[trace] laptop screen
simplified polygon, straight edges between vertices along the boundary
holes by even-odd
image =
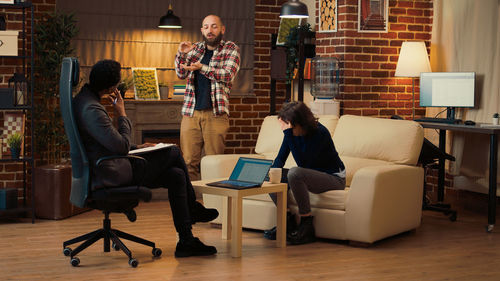
[[[273,160],[260,159],[248,158],[240,157],[230,177],[231,180],[236,180],[241,181],[252,182],[262,184],[272,164]]]

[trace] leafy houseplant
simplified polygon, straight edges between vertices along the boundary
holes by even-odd
[[[44,14],[35,26],[35,41],[33,47],[36,55],[35,60],[35,93],[36,105],[34,115],[37,121],[34,132],[36,151],[39,152],[42,163],[52,164],[61,162],[62,158],[67,155],[67,143],[59,107],[59,84],[60,70],[62,59],[73,54],[73,49],[71,46],[71,40],[75,37],[78,32],[74,15],[55,12]]]
[[[133,84],[133,80],[131,76],[127,76],[127,77],[122,78],[117,87],[118,91],[119,90],[122,97],[125,97],[125,93],[131,88]]]
[[[9,147],[11,151],[11,154],[12,158],[18,159],[20,154],[21,146],[23,138],[23,136],[19,133],[16,132],[16,133],[11,134],[7,139],[7,144]]]
[[[297,26],[291,28],[285,41],[286,53],[287,57],[286,62],[286,84],[290,84],[293,79],[294,71],[298,64],[299,42],[299,33],[302,32],[305,34],[313,32],[311,27],[309,23]]]

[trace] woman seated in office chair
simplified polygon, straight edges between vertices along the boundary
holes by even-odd
[[[331,190],[345,189],[345,167],[336,150],[328,129],[318,122],[309,108],[303,102],[291,102],[284,105],[278,114],[278,119],[284,134],[282,145],[272,167],[277,168],[283,168],[286,160],[291,152],[297,166],[290,169],[287,174],[282,180],[287,180],[289,188],[292,192],[298,207],[300,222],[298,227],[294,216],[288,208],[287,217],[287,241],[293,245],[315,242],[315,233],[309,197],[309,192],[316,193],[321,193]],[[264,237],[272,240],[276,239],[276,228],[264,231]],[[274,193],[271,198],[276,202]]]
[[[140,184],[149,188],[156,188],[161,187],[168,188],[168,194],[175,227],[179,237],[175,253],[176,257],[211,255],[217,252],[215,247],[204,245],[198,238],[194,237],[191,230],[194,223],[211,221],[219,215],[216,209],[207,209],[196,200],[195,194],[188,175],[186,166],[179,150],[176,146],[166,149],[159,150],[141,155],[147,160],[144,175],[138,175],[134,166],[128,159],[114,159],[106,162],[105,169],[94,169],[96,161],[101,157],[116,155],[127,155],[131,149],[140,148],[155,145],[150,143],[131,145],[131,123],[126,115],[123,98],[116,88],[121,79],[120,73],[121,69],[120,63],[112,60],[103,60],[98,62],[92,67],[89,78],[89,83],[84,85],[73,101],[75,116],[83,143],[88,155],[92,173],[92,189],[130,184],[136,179],[141,178]],[[118,128],[115,128],[104,106],[100,104],[101,98],[107,98],[112,102],[117,118]]]

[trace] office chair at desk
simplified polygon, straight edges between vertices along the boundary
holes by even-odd
[[[111,228],[110,212],[124,213],[131,222],[136,220],[135,208],[141,200],[146,202],[151,200],[151,191],[147,188],[140,186],[121,186],[110,188],[104,188],[91,191],[91,174],[88,159],[80,137],[73,111],[72,99],[72,89],[79,81],[79,66],[76,58],[63,58],[60,82],[60,105],[66,134],[69,139],[72,169],[72,180],[70,200],[75,206],[84,207],[100,210],[104,213],[103,228],[94,231],[69,240],[63,243],[63,254],[70,257],[70,264],[77,267],[81,261],[76,255],[100,239],[104,239],[104,252],[109,252],[111,240],[113,249],[122,251],[129,257],[129,264],[133,267],[137,267],[138,261],[132,257],[132,253],[119,238],[121,238],[152,247],[152,253],[154,257],[159,257],[162,253],[161,249],[155,247],[155,243],[121,231]],[[125,157],[135,161],[146,161],[142,158],[133,156],[118,156],[99,159],[96,164],[97,169],[103,161],[119,157]],[[84,241],[73,250],[67,246]]]
[[[451,205],[443,203],[436,203],[432,204],[430,199],[426,193],[426,181],[427,169],[437,169],[439,159],[443,159],[452,161],[456,161],[454,157],[442,151],[436,146],[431,142],[425,138],[424,139],[418,161],[424,169],[423,198],[422,209],[427,210],[440,212],[449,217],[450,221],[456,221],[457,217],[457,211],[451,209]],[[402,120],[403,118],[397,115],[394,115],[390,117],[393,119]]]
[[[418,162],[421,163],[425,171],[424,175],[424,181],[423,204],[422,209],[440,212],[449,217],[450,221],[456,221],[457,217],[457,210],[452,210],[450,204],[438,203],[431,204],[431,200],[426,194],[425,190],[426,186],[426,175],[427,169],[438,169],[438,162],[440,158],[446,160],[455,161],[455,157],[442,151],[430,141],[424,138],[424,140]]]

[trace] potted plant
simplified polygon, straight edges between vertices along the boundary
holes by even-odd
[[[131,76],[127,76],[123,78],[122,79],[118,85],[117,88],[120,92],[123,98],[129,98],[129,96],[125,93],[132,87],[133,83],[133,80]],[[133,96],[132,97],[133,99]]]
[[[161,82],[159,84],[160,98],[163,100],[167,100],[169,98],[168,85],[167,83]]]
[[[19,159],[20,155],[21,147],[23,139],[23,138],[22,134],[16,132],[16,133],[11,134],[7,139],[7,144],[10,149],[11,153],[11,157],[14,159]]]
[[[65,133],[59,105],[59,84],[61,64],[64,57],[73,56],[74,51],[71,45],[72,40],[77,34],[77,22],[74,15],[55,12],[50,12],[42,15],[35,25],[34,35],[35,66],[34,70],[35,78],[35,106],[34,117],[36,121],[33,135],[35,139],[36,163],[34,171],[35,177],[33,196],[34,196],[36,216],[40,218],[53,219],[61,219],[81,212],[81,210],[71,205],[69,201],[71,186],[71,166],[68,162],[69,148]]]
[[[286,38],[285,43],[287,59],[286,62],[286,83],[290,85],[295,73],[295,69],[296,69],[298,65],[299,47],[299,33],[302,32],[308,37],[312,37],[313,31],[309,23],[297,26],[291,28]],[[314,45],[310,47],[314,49]],[[310,45],[309,43],[305,45]],[[308,50],[303,50],[306,52]]]
[[[61,163],[62,159],[68,156],[67,142],[63,124],[59,107],[59,83],[61,64],[64,57],[71,56],[74,52],[70,42],[76,35],[78,31],[74,15],[54,12],[43,14],[41,18],[35,25],[34,47],[35,53],[35,66],[34,70],[35,76],[35,110],[34,115],[37,121],[34,132],[36,152],[38,153],[42,164],[54,164]]]

